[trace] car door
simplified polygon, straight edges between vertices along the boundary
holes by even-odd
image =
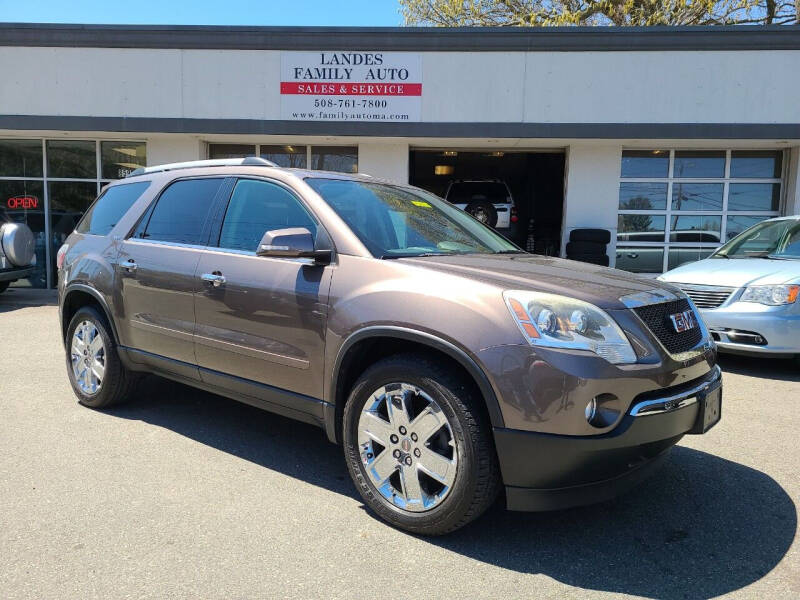
[[[201,254],[209,239],[213,211],[217,195],[224,186],[225,177],[179,179],[165,188],[140,221],[132,235],[122,242],[117,261],[117,276],[118,304],[124,308],[120,325],[122,340],[135,351],[134,360],[196,378],[194,347],[194,294],[199,287],[196,273]]]
[[[215,278],[214,282],[202,282],[195,296],[196,331],[195,350],[202,379],[206,382],[302,410],[313,404],[307,397],[322,398],[324,341],[328,299],[332,267],[317,265],[308,259],[258,257],[255,252],[265,231],[295,227],[307,227],[315,236],[320,226],[298,196],[285,185],[271,180],[242,178],[236,182],[216,233],[212,234],[212,244],[201,254],[197,280]]]

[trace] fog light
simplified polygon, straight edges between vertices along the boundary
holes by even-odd
[[[591,423],[595,419],[596,415],[597,407],[597,402],[593,397],[587,404],[585,408],[585,415],[588,422]]]
[[[594,427],[600,429],[609,427],[615,424],[621,416],[620,403],[619,399],[613,394],[599,394],[590,400],[585,409],[585,416],[589,424]]]

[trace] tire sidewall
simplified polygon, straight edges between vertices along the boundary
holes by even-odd
[[[71,386],[79,401],[82,405],[93,408],[104,406],[110,402],[109,395],[113,393],[111,382],[119,368],[117,356],[113,339],[109,334],[105,319],[94,308],[86,306],[79,309],[73,316],[67,329],[66,346],[66,365]],[[78,325],[84,321],[90,321],[97,329],[102,338],[105,352],[105,369],[102,383],[99,391],[91,395],[85,394],[75,380],[71,362],[71,346],[74,333]]]
[[[425,375],[415,372],[401,372],[390,365],[378,365],[368,371],[353,388],[345,408],[343,434],[343,440],[348,469],[366,503],[388,522],[414,532],[431,533],[430,528],[446,529],[450,523],[458,521],[461,515],[470,505],[475,489],[475,469],[477,458],[474,444],[463,424],[465,419],[457,402],[453,402],[454,391]],[[358,423],[363,407],[374,391],[387,384],[400,382],[414,385],[422,389],[437,402],[448,420],[457,446],[457,470],[456,479],[446,498],[437,506],[427,511],[416,513],[404,510],[392,504],[381,495],[371,482],[362,463],[358,446]]]

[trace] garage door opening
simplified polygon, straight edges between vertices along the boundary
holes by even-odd
[[[416,149],[410,152],[410,183],[449,200],[482,220],[489,218],[501,233],[525,249],[539,254],[554,255],[559,254],[563,210],[565,154],[561,152],[527,152],[439,150]],[[516,220],[512,216],[507,198],[510,194],[516,209]]]

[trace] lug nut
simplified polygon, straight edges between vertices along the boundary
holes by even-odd
[[[390,441],[394,444],[398,443],[399,439],[397,435],[393,434],[390,437]]]
[[[407,431],[405,427],[404,426],[400,426],[399,429],[399,431],[401,435],[405,435]]]
[[[393,452],[393,456],[397,459],[398,459],[401,457],[401,453],[399,449],[395,449]]]
[[[412,460],[410,456],[406,456],[405,461],[404,461],[406,465],[411,466],[412,464]]]
[[[419,448],[415,448],[413,452],[415,457],[419,458],[421,456],[421,452],[420,452]]]
[[[417,442],[418,440],[418,436],[415,434],[417,433],[412,432],[410,438],[411,436],[412,441]]]

